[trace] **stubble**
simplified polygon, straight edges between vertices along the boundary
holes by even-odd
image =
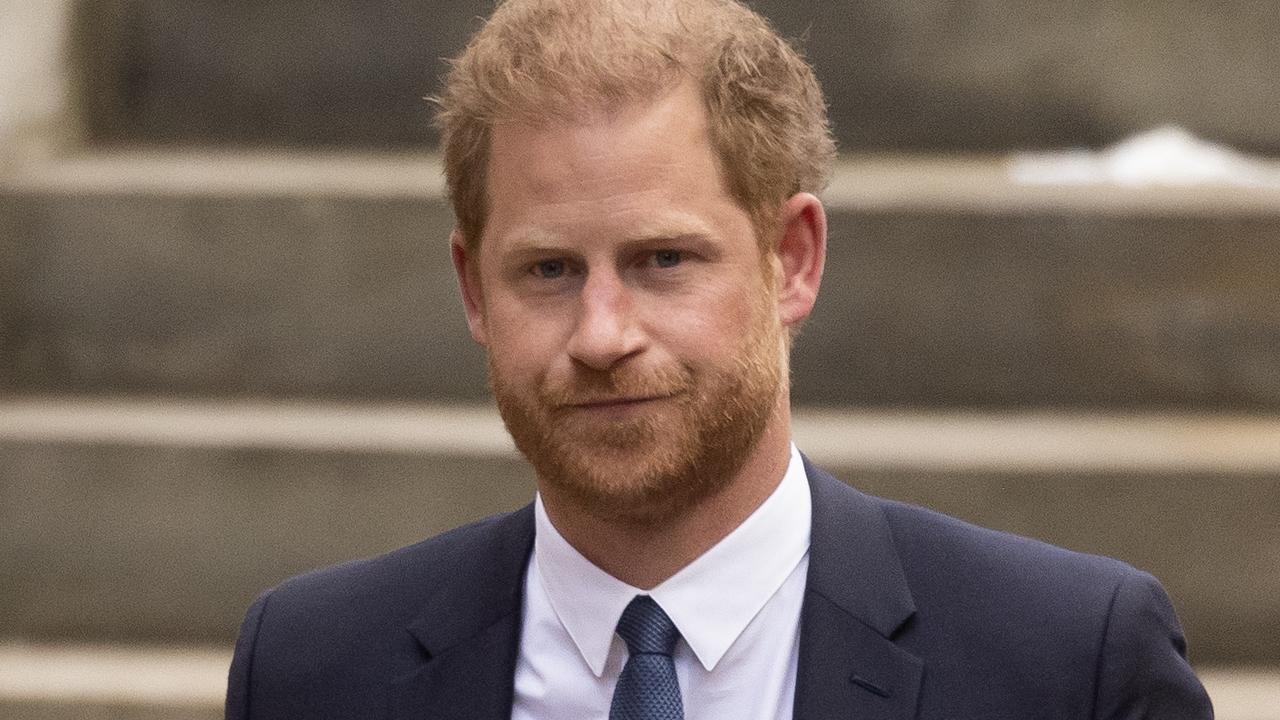
[[[541,483],[578,508],[602,521],[651,524],[677,516],[723,490],[733,481],[760,439],[780,401],[786,362],[781,329],[771,319],[762,302],[733,356],[719,363],[642,369],[625,365],[605,371],[577,368],[574,377],[558,385],[545,382],[533,393],[508,384],[490,356],[490,383],[501,414],[518,449],[528,458]],[[659,397],[633,416],[603,422],[575,407],[584,402],[617,397]]]

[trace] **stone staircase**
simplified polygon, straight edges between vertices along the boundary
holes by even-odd
[[[1159,124],[1176,123],[1205,136],[1258,152],[1280,153],[1280,118],[1275,111],[1273,79],[1280,71],[1273,39],[1280,30],[1280,15],[1264,4],[1233,0],[1210,4],[1179,0],[1156,4],[1135,0],[1029,0],[1014,6],[992,3],[958,5],[937,0],[758,0],[752,3],[787,37],[799,38],[826,91],[842,148],[849,151],[945,153],[1104,145]],[[78,7],[73,17],[81,117],[86,134],[96,144],[224,145],[311,148],[417,148],[436,139],[422,97],[434,91],[437,79],[492,7],[490,0],[468,0],[424,6],[413,0],[324,0],[238,4],[153,0],[101,0]]]
[[[486,6],[477,0],[423,12],[409,1],[232,4],[107,0],[67,11],[78,142],[51,151],[27,130],[0,163],[0,718],[214,718],[239,616],[259,590],[312,567],[383,551],[528,500],[532,483],[487,400],[482,356],[466,334],[445,243],[451,224],[422,97]],[[843,12],[815,2],[758,2],[791,35],[802,35],[829,91],[845,154],[829,193],[831,253],[819,309],[799,340],[793,365],[799,447],[854,486],[1084,551],[1113,555],[1156,574],[1170,591],[1223,720],[1280,719],[1280,204],[1280,192],[1264,188],[1019,185],[1004,150],[1106,143],[1151,123],[1172,121],[1251,150],[1280,151],[1279,114],[1257,111],[1280,59],[1265,42],[1280,20],[1239,7],[1085,2],[1068,10],[1042,1],[988,15],[981,6],[866,0]],[[1241,28],[1232,84],[1196,50],[1230,28]],[[1178,56],[1143,33],[1182,43]],[[1134,75],[1107,71],[1124,59]]]
[[[80,155],[19,169],[0,185],[9,242],[4,289],[7,311],[0,325],[0,389],[13,393],[48,392],[481,401],[487,397],[480,354],[465,331],[446,245],[451,220],[434,159],[426,156],[367,157],[228,153],[118,152]],[[1275,241],[1280,235],[1279,191],[1272,189],[1142,189],[1025,187],[1013,182],[999,159],[896,160],[852,158],[841,164],[827,199],[831,229],[828,281],[795,356],[796,399],[807,406],[1021,408],[1025,407],[1274,411],[1280,407],[1279,326]]]

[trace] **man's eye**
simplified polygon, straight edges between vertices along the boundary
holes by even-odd
[[[678,265],[682,260],[682,255],[680,251],[674,250],[659,250],[654,255],[654,261],[657,266],[661,268],[669,268]]]
[[[563,276],[566,271],[566,263],[562,260],[545,260],[537,263],[531,269],[532,273],[544,279],[555,279]]]

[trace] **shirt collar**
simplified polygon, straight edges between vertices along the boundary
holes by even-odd
[[[535,501],[535,565],[552,608],[596,677],[603,673],[618,621],[627,604],[638,594],[650,594],[667,613],[703,667],[710,672],[809,551],[811,521],[811,497],[801,458],[792,444],[789,465],[779,486],[743,523],[705,553],[648,593],[618,580],[591,563],[567,542],[552,525],[539,496]]]

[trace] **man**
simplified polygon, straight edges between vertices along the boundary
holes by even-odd
[[[1185,660],[1182,636],[1165,594],[1151,577],[1121,564],[974,527],[923,510],[862,495],[809,464],[791,444],[788,361],[791,338],[814,306],[824,263],[826,227],[818,192],[834,154],[820,92],[809,68],[759,17],[730,0],[507,0],[456,62],[439,103],[448,181],[457,219],[452,251],[471,334],[487,349],[492,388],[507,428],[537,474],[536,503],[387,555],[292,579],[259,599],[250,610],[232,663],[228,718],[1063,718],[1209,718],[1209,701]]]

